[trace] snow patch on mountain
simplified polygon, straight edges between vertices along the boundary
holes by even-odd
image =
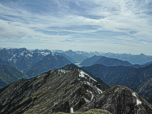
[[[23,51],[20,55],[20,56],[24,56],[25,51]]]
[[[101,91],[98,87],[97,89],[99,94],[102,94],[103,93],[102,90]]]
[[[55,53],[52,53],[52,56],[55,56]]]
[[[30,54],[26,54],[28,55],[25,55],[25,57],[32,57],[34,56]]]
[[[84,99],[88,104],[90,101],[88,99],[84,98]]]
[[[13,57],[10,58],[12,59],[8,59],[8,61],[12,61]]]
[[[47,52],[39,52],[44,56],[49,55],[51,53]]]
[[[72,113],[74,113],[73,108],[71,108],[70,111]]]
[[[14,54],[13,57],[16,57],[16,54]]]
[[[93,102],[92,101],[94,97],[93,93],[91,91],[87,90],[87,92],[88,92],[91,94],[91,98],[89,102]]]
[[[94,96],[92,93],[91,102],[93,100]]]
[[[91,79],[96,82],[97,82],[97,81],[87,74],[81,70],[78,72],[80,72],[79,75],[79,77],[85,78],[87,75],[89,77],[89,81]]]
[[[16,63],[17,61],[17,59],[13,59],[13,63]]]
[[[137,97],[135,92],[133,92],[132,94],[135,98],[136,96],[137,101],[137,105],[141,104],[143,102],[139,101],[139,99]]]
[[[59,69],[58,72],[60,73],[64,73],[64,74],[70,71],[67,70]]]

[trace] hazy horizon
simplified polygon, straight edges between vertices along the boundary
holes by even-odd
[[[81,52],[93,53],[98,52],[96,53],[105,54],[111,53],[114,54],[127,54],[130,55],[128,54],[135,55],[139,55],[143,54],[147,56],[152,56],[152,55],[150,55],[142,53],[137,54],[127,53],[120,53],[106,52],[93,51],[89,51],[75,50],[70,49],[68,50],[64,50],[60,49],[58,50],[57,48],[57,50],[43,49],[39,48],[38,50],[49,50],[53,52],[54,50],[54,52],[59,51],[63,51],[64,52],[72,50],[74,52],[76,52],[81,51],[79,52],[83,51]],[[20,49],[20,48],[16,48],[6,47],[0,47],[0,49],[5,49],[3,48],[12,49]],[[28,50],[30,51],[37,50],[35,49],[31,49],[25,48]],[[23,48],[24,48],[26,47],[20,47]]]
[[[152,31],[152,0],[112,0],[86,0],[88,1],[80,0],[75,1],[71,0],[44,0],[31,0],[0,0],[0,47],[9,48],[20,48],[24,47],[28,49],[38,49],[61,50],[70,50],[77,51],[77,50],[90,52],[101,52],[108,53],[106,52],[117,53],[130,53],[134,55],[138,55],[142,53],[148,55],[152,55]]]

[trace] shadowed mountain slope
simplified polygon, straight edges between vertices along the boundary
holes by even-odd
[[[83,67],[83,69],[85,69],[92,74],[97,77],[100,77],[101,81],[102,80],[111,86],[118,85],[126,86],[132,89],[133,89],[137,86],[138,86],[143,82],[145,81],[152,76],[152,64],[148,66],[141,68],[135,68],[124,66],[107,67],[103,65],[101,65],[95,64],[97,65],[93,65],[88,67]]]
[[[123,72],[122,72],[116,77],[112,80],[111,79],[111,84],[114,85],[116,84],[126,86],[134,90],[134,89],[142,83],[144,82],[152,76],[152,63],[151,65],[141,68],[134,69],[136,68],[129,69]]]
[[[124,66],[112,66],[108,67],[100,64],[96,64],[91,66],[85,67],[81,67],[84,69],[88,72],[89,72],[95,76],[96,77],[98,77],[106,83],[110,85],[111,86],[117,85],[117,83],[111,81],[113,80],[113,79],[117,77],[120,73],[125,71],[129,69],[132,69],[132,67]]]
[[[72,58],[62,53],[60,54],[66,58],[72,62],[70,63],[76,63]]]
[[[101,64],[107,66],[121,66],[119,65],[127,66],[131,66],[132,64],[127,61],[125,61],[117,59],[111,58],[103,57],[101,58],[94,63],[95,64]]]
[[[78,54],[78,53],[71,51],[73,50],[69,50],[62,53],[68,56],[74,60],[76,62],[81,62],[87,58],[88,57],[82,54]],[[72,61],[71,60],[71,62],[72,62]]]
[[[101,64],[107,66],[121,66],[119,65],[128,66],[132,66],[132,64],[127,61],[125,61],[113,58],[109,58],[102,56],[94,56],[90,58],[85,59],[83,62],[82,61],[80,65],[83,66],[90,66],[96,64]]]
[[[32,66],[28,69],[23,72],[29,76],[29,77],[33,77],[38,75],[42,73],[56,68],[60,68],[66,65],[71,63],[68,59],[59,54],[52,53],[46,56],[41,60]]]
[[[0,57],[0,65],[13,66],[12,64],[6,61],[3,61]]]
[[[82,66],[90,66],[94,64],[95,62],[101,58],[103,57],[101,56],[96,56],[96,55],[92,57],[86,59],[79,64]]]
[[[145,98],[148,102],[152,104],[152,75],[151,78],[149,78],[144,82],[140,85],[136,87],[135,91],[140,95]]]
[[[22,78],[29,78],[29,77],[18,70],[16,68],[8,66],[2,65],[0,65],[0,87],[3,87],[9,84]]]

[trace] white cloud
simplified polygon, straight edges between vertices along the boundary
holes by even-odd
[[[27,1],[19,0],[15,1],[17,2],[0,2],[0,40],[7,43],[8,41],[10,46],[11,44],[10,39],[15,42],[18,38],[26,48],[27,43],[24,44],[25,41],[32,42],[36,42],[35,44],[44,44],[49,45],[50,42],[55,44],[53,46],[60,49],[67,44],[80,46],[84,45],[86,46],[85,50],[89,51],[90,42],[94,42],[91,46],[96,46],[101,41],[102,43],[107,45],[106,48],[111,49],[114,53],[114,49],[118,51],[121,49],[115,48],[118,46],[125,50],[131,45],[135,46],[131,48],[138,49],[135,47],[139,47],[145,49],[145,53],[149,54],[150,52],[146,51],[148,47],[142,47],[141,44],[146,44],[142,42],[144,38],[148,42],[147,46],[151,46],[148,48],[151,48],[152,36],[152,24],[150,4],[151,0],[115,0],[86,0],[88,1],[80,0],[75,1],[69,0],[58,0],[52,1],[48,0],[44,1],[38,0],[39,1],[34,1],[25,0]],[[136,53],[140,53],[140,49],[136,50]],[[70,49],[70,46],[66,46],[65,49]],[[78,47],[75,46],[75,48],[71,47],[75,50]],[[30,43],[27,45],[34,45],[33,43],[31,44]],[[126,47],[121,46],[126,44]],[[134,53],[131,49],[128,50]],[[41,45],[42,47],[46,48],[45,46]],[[39,46],[34,46],[37,48]],[[95,48],[91,50],[95,50]],[[98,47],[98,51],[100,51]]]
[[[145,42],[140,42],[140,44],[148,45],[147,44],[149,43]]]

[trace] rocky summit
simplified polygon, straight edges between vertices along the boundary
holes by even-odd
[[[108,85],[99,81],[91,76],[86,72],[79,68],[75,69],[70,64],[71,70],[67,68],[69,67],[59,69],[55,69],[30,79],[22,79],[15,82],[9,85],[4,88],[0,89],[0,114],[49,114],[62,112],[66,113],[91,112],[95,111],[116,114],[152,114],[152,106],[146,101],[136,93],[128,88],[120,86],[115,86],[111,88],[107,89]]]

